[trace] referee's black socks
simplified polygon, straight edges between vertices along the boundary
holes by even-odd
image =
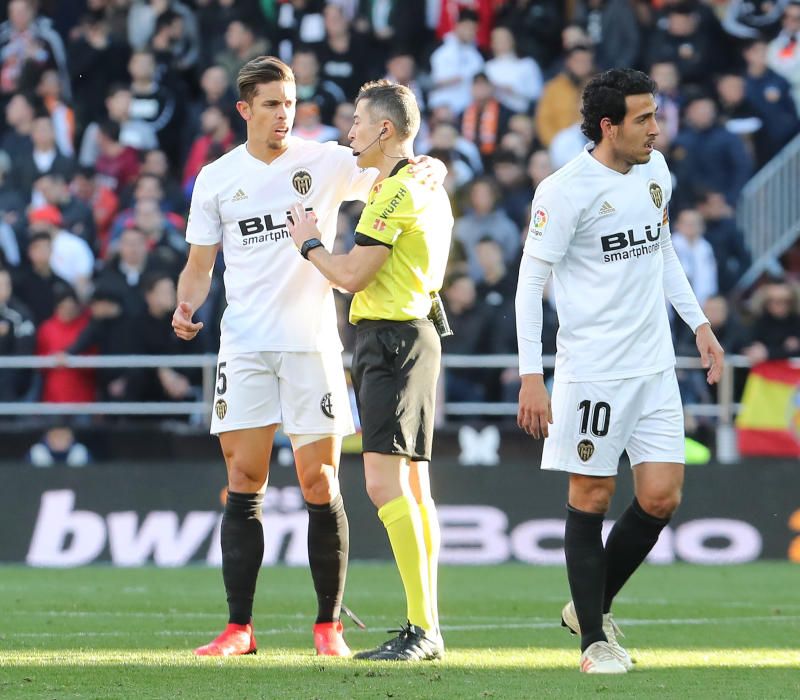
[[[221,527],[222,569],[229,609],[229,623],[247,625],[251,620],[255,587],[264,552],[264,538],[262,520],[263,493],[238,493],[228,491]]]
[[[349,527],[341,493],[328,504],[317,505],[306,502],[309,517],[308,536],[308,551],[310,568],[318,601],[318,610],[317,623],[333,622],[339,619],[346,577],[349,552]]]
[[[593,643],[607,640],[602,628],[602,608],[606,575],[606,555],[602,540],[602,527],[604,515],[577,510],[568,504],[565,531],[565,551],[569,584],[581,631],[581,652]]]
[[[610,533],[606,543],[607,569],[603,613],[609,612],[614,598],[633,573],[641,564],[655,545],[662,530],[669,522],[669,518],[665,519],[658,518],[645,512],[635,497],[630,506],[616,522]]]

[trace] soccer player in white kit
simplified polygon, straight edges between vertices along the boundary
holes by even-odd
[[[214,641],[194,651],[199,655],[227,656],[256,652],[252,621],[253,598],[264,547],[261,514],[274,436],[280,422],[292,441],[297,474],[309,515],[309,562],[319,605],[313,638],[318,655],[349,656],[339,619],[349,551],[349,530],[337,479],[341,437],[354,431],[341,357],[332,286],[311,264],[298,255],[285,224],[291,206],[299,201],[316,215],[323,242],[330,250],[335,239],[338,208],[344,200],[365,200],[378,171],[358,168],[351,150],[333,143],[309,142],[290,136],[296,105],[295,81],[289,67],[274,57],[259,57],[246,64],[239,73],[237,110],[247,124],[247,142],[202,169],[194,186],[186,237],[192,248],[178,284],[178,306],[171,322],[178,337],[190,341],[204,325],[191,318],[207,297],[218,248],[222,246],[226,267],[224,277],[228,305],[223,316],[211,432],[218,435],[228,471],[228,493],[221,529],[222,567],[229,608],[229,625]]]
[[[684,474],[684,438],[682,405],[674,369],[675,360],[664,295],[694,332],[709,384],[719,381],[725,356],[698,304],[672,247],[667,210],[673,184],[663,156],[652,147],[659,130],[656,120],[655,83],[641,71],[613,69],[594,77],[583,91],[583,133],[593,142],[579,155],[541,183],[532,202],[531,222],[519,275],[516,306],[521,379],[518,424],[534,438],[545,437],[541,467],[570,473],[565,538],[567,570],[572,599],[562,610],[562,624],[581,637],[580,671],[592,673],[624,673],[632,667],[631,658],[615,639],[618,629],[610,613],[613,598],[649,553],[680,501]],[[543,381],[541,334],[543,287],[552,271],[559,324],[552,402]],[[618,460],[625,449],[633,467],[635,500],[615,523],[604,548],[600,531],[614,491]]]

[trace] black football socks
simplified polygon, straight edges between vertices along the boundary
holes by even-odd
[[[641,564],[655,545],[662,530],[669,522],[669,518],[665,519],[658,518],[645,512],[635,497],[630,506],[615,523],[607,539],[605,550],[607,568],[603,609],[604,614],[609,612],[614,598],[633,573]]]
[[[263,493],[238,493],[228,491],[221,528],[222,569],[229,609],[229,623],[247,625],[251,619],[256,583],[264,552],[264,538],[262,520]]]
[[[581,650],[583,651],[593,643],[607,640],[602,628],[602,612],[603,594],[606,575],[606,555],[602,540],[602,526],[605,515],[580,511],[567,504],[567,516],[565,530],[565,551],[568,579],[573,601],[581,630]]]
[[[333,622],[339,619],[346,578],[349,550],[349,526],[341,494],[338,494],[329,504],[317,505],[306,502],[309,520],[308,531],[308,550],[310,569],[318,601],[318,610],[317,623]]]

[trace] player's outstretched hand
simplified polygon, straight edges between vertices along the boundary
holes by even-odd
[[[537,439],[548,437],[549,433],[548,425],[553,423],[551,403],[549,394],[543,380],[543,376],[539,374],[522,375],[522,384],[519,396],[518,423],[519,427],[527,433]]]
[[[319,238],[321,234],[317,226],[317,218],[313,211],[306,211],[303,205],[299,203],[295,203],[290,209],[290,215],[287,219],[287,228],[298,250],[306,240],[313,238]]]
[[[193,323],[192,318],[194,310],[191,304],[187,302],[180,302],[173,315],[172,322],[172,326],[176,335],[183,340],[192,340],[202,328],[204,324],[201,322]]]
[[[707,381],[710,385],[719,382],[721,378],[724,365],[724,356],[725,352],[712,331],[710,324],[702,324],[697,330],[696,335],[696,343],[701,359],[701,363],[703,367],[708,369],[707,376]]]

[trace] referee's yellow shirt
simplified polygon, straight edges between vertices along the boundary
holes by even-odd
[[[402,161],[387,178],[374,185],[356,228],[356,242],[363,236],[390,247],[392,252],[368,286],[353,296],[349,319],[354,325],[362,320],[394,320],[398,321],[425,318],[431,309],[430,293],[439,290],[442,285],[450,247],[453,223],[453,215],[448,197],[443,187],[430,188],[417,181],[408,172],[407,161]]]

